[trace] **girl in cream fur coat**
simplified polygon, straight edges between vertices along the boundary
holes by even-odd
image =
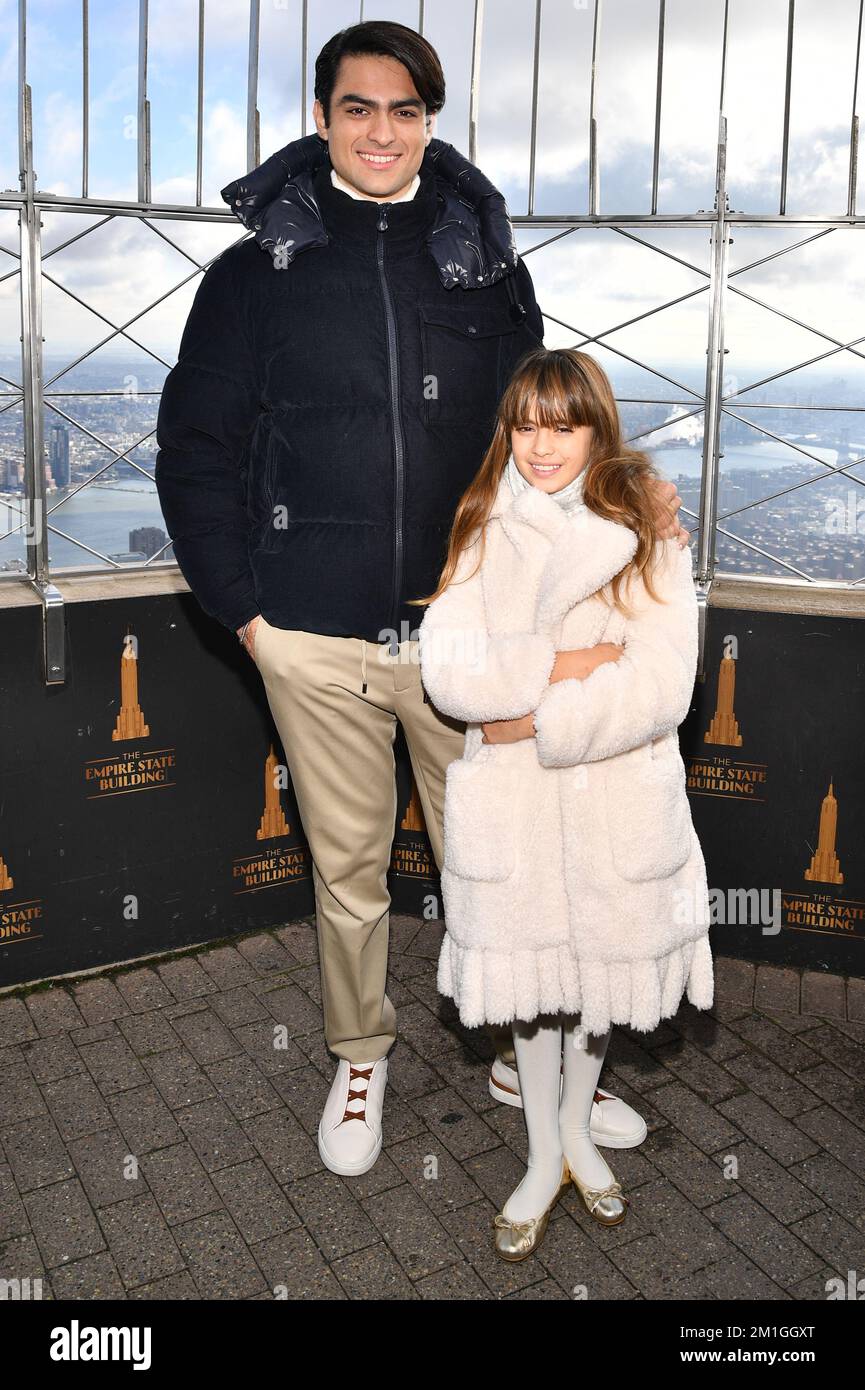
[[[591,1215],[608,1225],[623,1220],[628,1199],[589,1137],[590,1108],[613,1023],[648,1032],[677,1011],[684,992],[696,1008],[707,1009],[714,998],[706,870],[690,811],[676,730],[688,712],[696,673],[698,619],[689,548],[653,537],[654,507],[647,484],[656,475],[645,455],[624,446],[612,387],[597,361],[579,351],[537,349],[522,360],[501,401],[492,445],[456,511],[445,568],[418,632],[422,683],[436,709],[467,724],[463,756],[446,768],[442,885],[446,929],[439,962],[438,989],[455,1001],[464,1025],[511,1022],[529,1143],[528,1173],[495,1220],[495,1249],[506,1259],[524,1259],[542,1239],[553,1203],[572,1179]]]

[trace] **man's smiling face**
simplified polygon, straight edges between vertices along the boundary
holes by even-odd
[[[396,60],[387,56],[353,55],[341,59],[330,103],[330,126],[325,125],[322,104],[316,99],[312,110],[319,135],[328,141],[331,163],[337,174],[360,194],[378,201],[390,201],[404,193],[419,169],[433,130],[434,117],[426,118],[425,107],[406,68]]]

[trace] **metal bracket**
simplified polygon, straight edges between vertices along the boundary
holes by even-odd
[[[40,583],[32,578],[31,582],[42,603],[42,633],[43,675],[46,686],[64,684],[66,679],[65,622],[65,602],[63,596],[54,584],[50,582]]]
[[[694,585],[698,603],[698,654],[696,678],[699,682],[704,682],[706,678],[705,665],[705,656],[707,621],[707,611],[710,604],[710,592],[714,581],[710,579],[706,581],[699,581]]]

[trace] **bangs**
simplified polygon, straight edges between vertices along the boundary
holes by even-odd
[[[547,361],[535,371],[521,373],[511,384],[502,401],[501,423],[509,431],[530,422],[534,406],[537,424],[549,429],[565,424],[573,428],[594,424],[596,411],[592,410],[586,384],[581,374],[574,371],[564,373],[552,362]]]

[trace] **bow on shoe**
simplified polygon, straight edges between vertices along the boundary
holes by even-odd
[[[626,1204],[630,1204],[630,1199],[622,1194],[622,1188],[620,1182],[616,1182],[603,1189],[597,1190],[586,1189],[583,1195],[589,1209],[592,1213],[603,1198],[608,1197],[618,1197]]]

